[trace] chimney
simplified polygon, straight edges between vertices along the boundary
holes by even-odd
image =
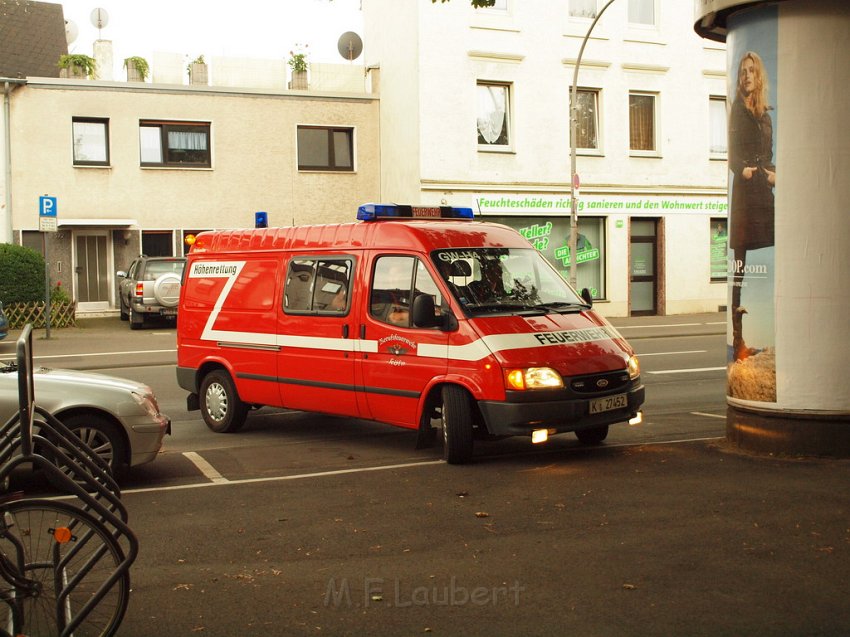
[[[96,40],[94,43],[94,57],[96,61],[96,71],[94,79],[110,81],[114,80],[114,72],[113,49],[111,40]]]

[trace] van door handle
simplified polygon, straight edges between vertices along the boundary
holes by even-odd
[[[366,328],[365,324],[361,324],[360,327],[360,338],[361,340],[365,339],[366,335]]]
[[[349,336],[349,325],[344,323],[342,332],[343,338],[347,339]]]

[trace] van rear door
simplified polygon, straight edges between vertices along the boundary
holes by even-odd
[[[359,327],[361,353],[359,359],[362,383],[364,417],[411,428],[418,427],[418,410],[422,394],[433,381],[446,374],[448,334],[437,327],[420,328],[410,325],[410,311],[413,299],[422,293],[433,296],[438,313],[448,311],[438,287],[423,260],[414,255],[380,254],[372,251],[369,255],[371,276],[368,303],[363,303]]]

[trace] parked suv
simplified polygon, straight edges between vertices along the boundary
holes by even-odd
[[[162,317],[172,320],[176,319],[182,275],[186,262],[186,257],[150,257],[142,254],[131,265],[127,272],[117,271],[120,305],[120,315],[122,320],[129,320],[131,329],[138,329],[142,327],[146,319],[152,317]]]

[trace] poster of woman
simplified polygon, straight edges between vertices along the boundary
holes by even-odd
[[[774,310],[774,278],[775,262],[774,239],[774,192],[777,176],[775,161],[776,16],[762,12],[748,23],[745,16],[735,32],[730,59],[735,66],[730,72],[729,156],[729,267],[731,342],[729,346],[728,395],[734,398],[766,402],[776,402]]]

